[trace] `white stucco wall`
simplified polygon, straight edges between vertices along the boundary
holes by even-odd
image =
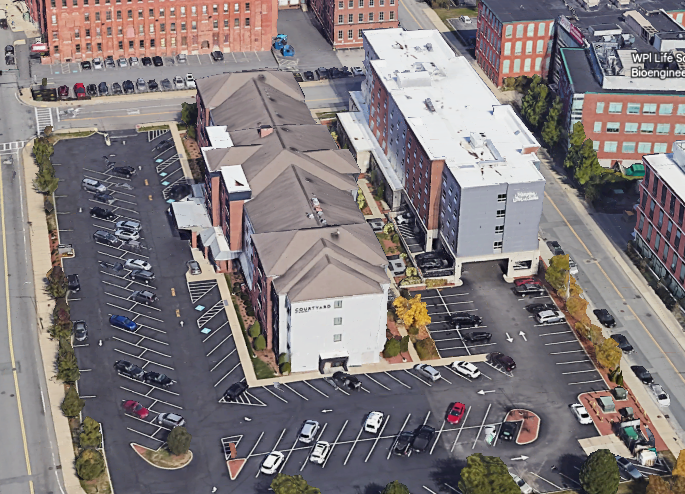
[[[382,293],[331,299],[314,300],[292,304],[291,315],[291,325],[289,335],[286,326],[281,326],[280,339],[285,345],[289,339],[291,368],[292,372],[297,372],[318,370],[320,356],[324,358],[339,355],[349,354],[348,366],[355,366],[378,362],[386,339],[387,299],[388,285],[384,285]],[[333,321],[338,317],[342,317],[342,325],[335,325]],[[334,334],[343,334],[340,342],[334,341]],[[342,308],[335,308],[335,300],[342,300]]]

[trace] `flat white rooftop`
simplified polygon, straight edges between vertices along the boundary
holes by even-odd
[[[488,87],[464,57],[456,56],[437,30],[407,31],[399,29],[368,30],[364,35],[379,59],[369,61],[385,88],[391,95],[411,128],[432,160],[444,159],[462,186],[476,186],[497,183],[527,182],[545,180],[534,165],[538,158],[530,150],[539,148],[539,143],[508,105],[501,105]],[[471,140],[474,135],[488,145],[475,149]]]
[[[676,141],[674,144],[674,153],[647,155],[643,158],[655,171],[676,195],[685,200],[685,141]]]

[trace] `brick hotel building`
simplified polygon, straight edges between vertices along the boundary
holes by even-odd
[[[224,52],[245,51],[264,51],[270,49],[272,37],[277,34],[277,0],[233,0],[229,2],[211,1],[205,2],[178,0],[26,0],[31,15],[39,25],[49,49],[49,56],[43,57],[42,63],[70,62],[110,56],[114,57],[173,56],[180,53],[191,54],[209,53],[216,50]]]

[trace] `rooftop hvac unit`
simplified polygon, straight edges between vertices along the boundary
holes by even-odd
[[[428,51],[432,51],[433,49],[433,48],[431,43],[427,43],[425,46],[426,50]]]
[[[434,106],[430,98],[427,98],[424,102],[426,106],[430,112],[434,112],[436,111]]]

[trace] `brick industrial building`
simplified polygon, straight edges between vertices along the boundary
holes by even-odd
[[[629,2],[625,0],[580,0],[576,3],[563,0],[482,0],[479,4],[476,46],[476,60],[491,80],[498,86],[502,85],[505,78],[523,75],[530,76],[537,74],[545,78],[554,71],[552,60],[559,57],[558,47],[587,47],[586,36],[591,25],[617,24],[621,15],[628,10],[639,10],[644,13],[653,12],[663,9],[681,23],[685,9],[680,0],[637,0]]]
[[[386,201],[394,211],[407,211],[414,219],[412,236],[416,239],[416,245],[407,249],[415,256],[425,251],[439,251],[452,260],[453,268],[439,275],[459,284],[464,263],[499,260],[507,279],[536,273],[538,264],[538,232],[545,182],[537,167],[539,163],[536,156],[540,144],[508,105],[501,105],[464,57],[455,55],[438,31],[410,31],[391,29],[364,32],[366,78],[360,91],[350,92],[350,112],[339,114],[342,138],[349,146],[362,170],[382,179]]]
[[[399,26],[398,9],[399,0],[309,0],[310,7],[317,17],[323,28],[326,36],[334,48],[357,48],[363,46],[362,31],[368,29],[395,28]]]
[[[203,2],[180,0],[61,0],[27,0],[30,12],[40,28],[50,49],[49,56],[43,58],[43,63],[66,62],[111,56],[115,58],[135,56],[173,56],[180,53],[193,54],[198,53],[269,50],[273,36],[277,34],[276,28],[278,11],[277,0],[232,0],[228,3],[215,1]]]
[[[677,141],[673,147],[673,154],[644,155],[645,177],[640,184],[640,201],[638,205],[635,229],[635,247],[647,261],[652,270],[676,299],[680,299],[685,296],[685,243],[683,239],[685,211],[685,141]]]

